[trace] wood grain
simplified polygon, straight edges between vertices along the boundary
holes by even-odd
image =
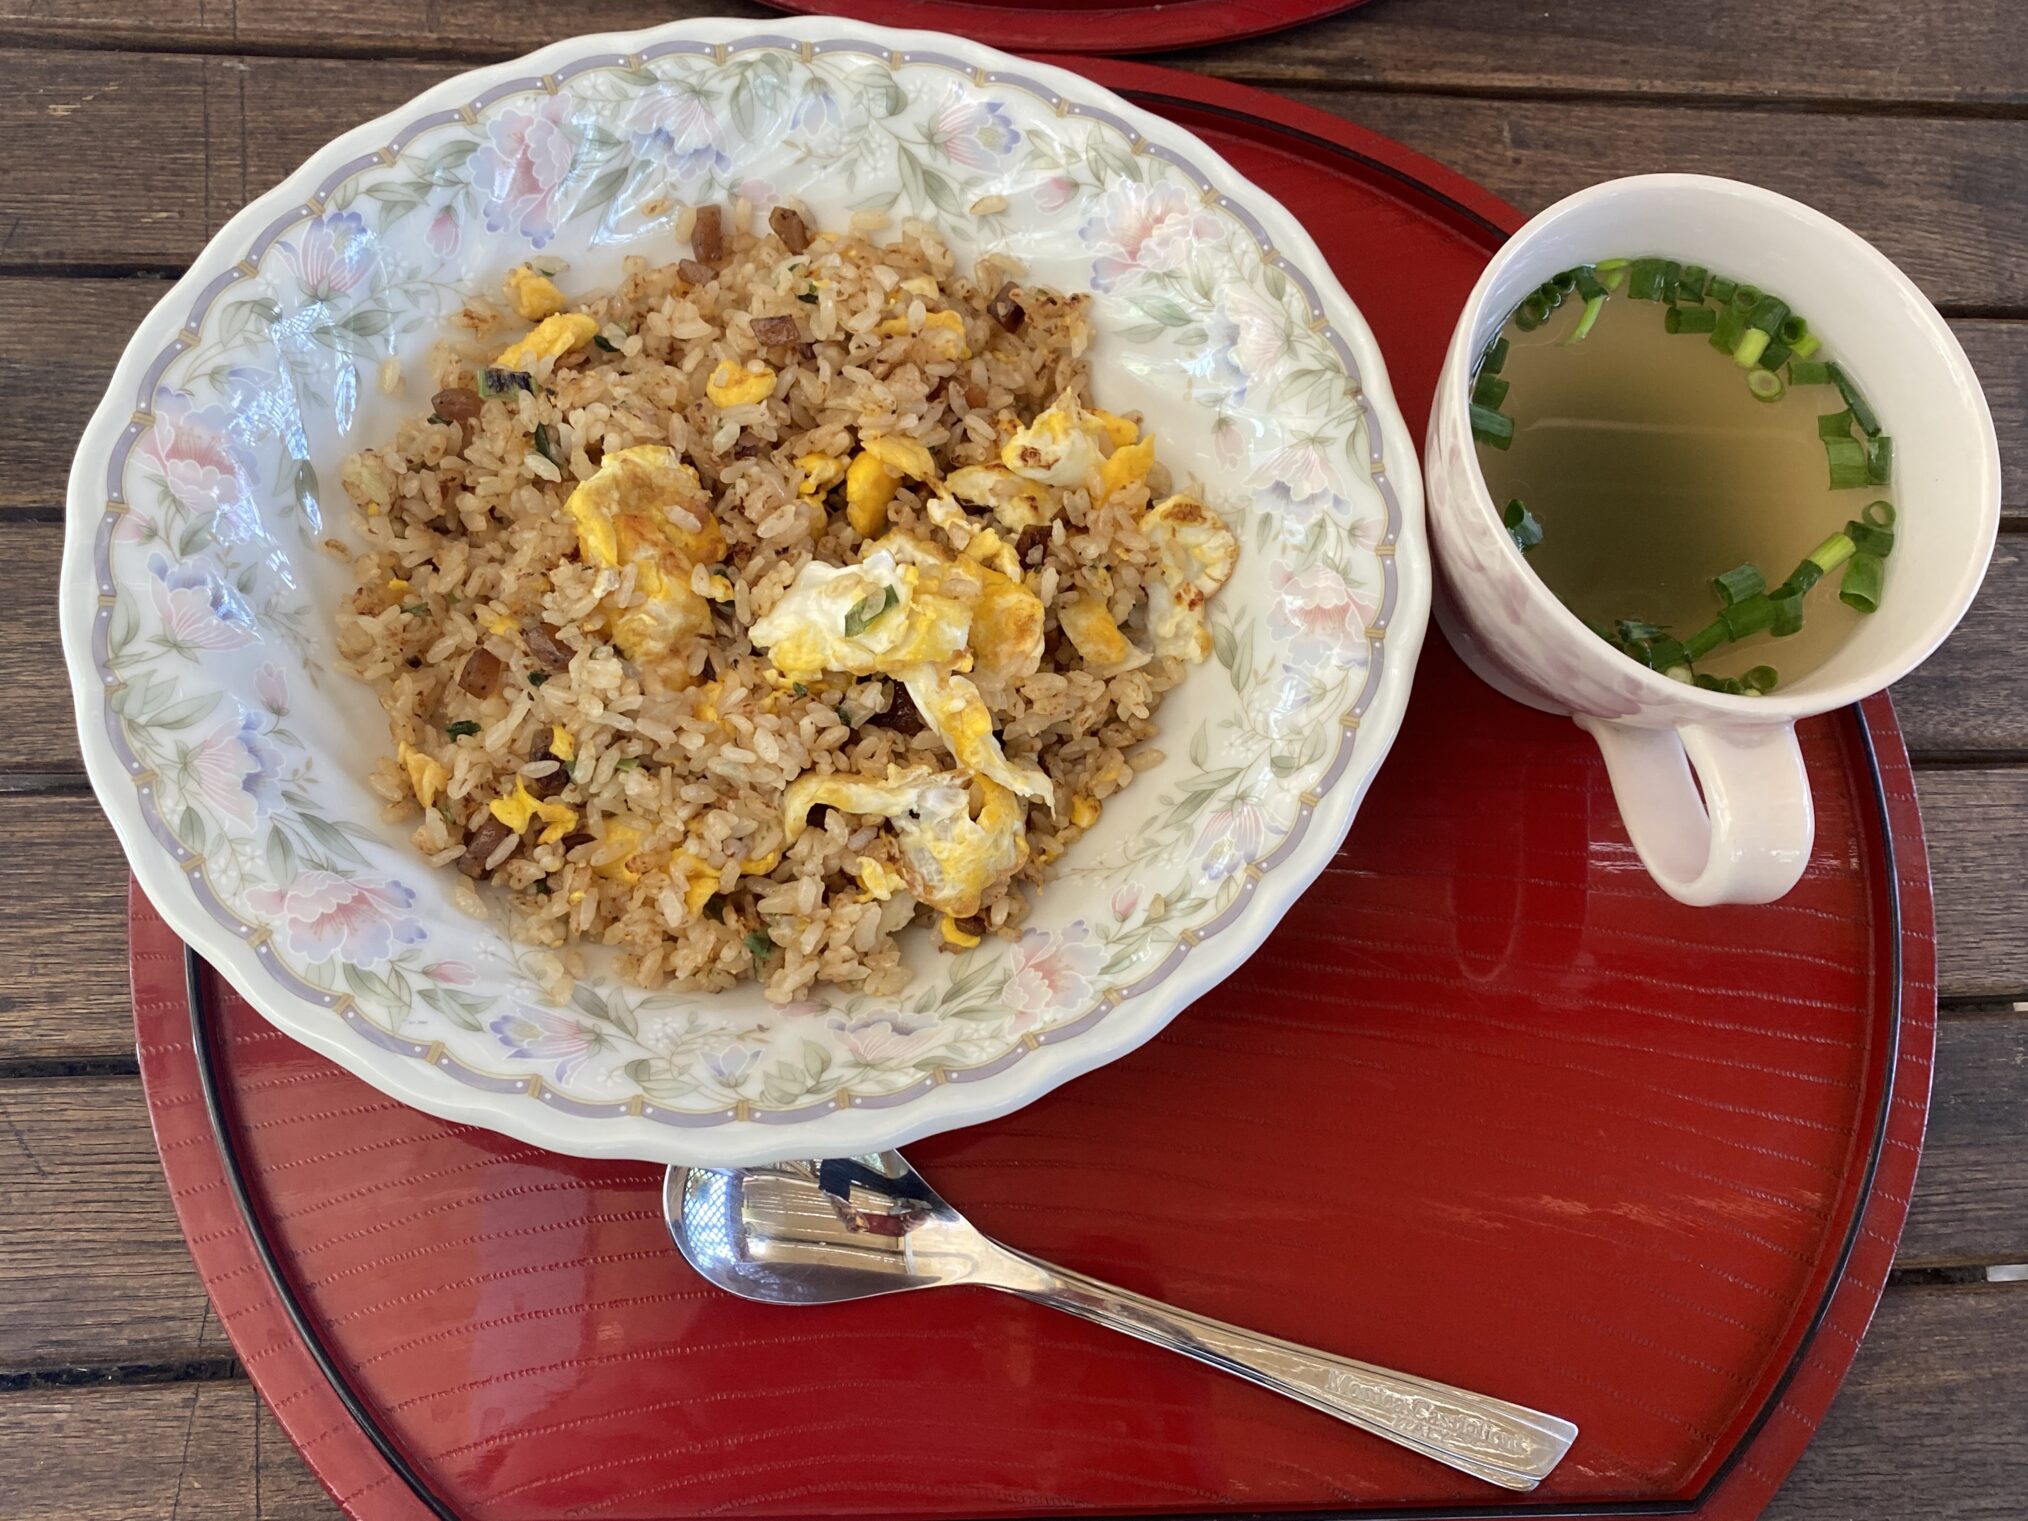
[[[1999,755],[2028,756],[2028,663],[2021,658],[2022,633],[2028,630],[2028,539],[2017,533],[2001,534],[1982,588],[1968,615],[1937,654],[1893,689],[1896,710],[1912,753],[1928,758],[1976,761]],[[1931,819],[1925,790],[1925,819]]]
[[[1793,1476],[1765,1515],[1772,1521],[1853,1521],[1889,1517],[2014,1518],[2028,1481],[2028,1404],[2017,1397],[2028,1375],[2028,1288],[1996,1285],[1951,1289],[1889,1289],[1849,1379]],[[157,1521],[172,1514],[180,1521],[333,1521],[340,1514],[304,1469],[245,1381],[99,1389],[41,1389],[0,1396],[0,1448],[9,1482],[0,1485],[0,1521]]]
[[[1399,85],[1473,92],[1641,93],[1711,98],[1995,105],[2028,99],[2028,45],[2010,0],[1968,0],[1914,9],[1885,0],[1771,9],[1755,0],[1713,0],[1656,24],[1654,12],[1630,4],[1546,8],[1538,0],[1376,0],[1357,12],[1312,23],[1278,36],[1167,55],[1163,61],[1217,75],[1290,87]],[[563,15],[480,0],[439,0],[422,10],[401,0],[245,0],[228,7],[183,0],[144,10],[100,0],[3,0],[0,24],[16,35],[71,46],[133,45],[321,53],[425,54],[480,60],[508,57],[572,34],[646,26],[700,14],[767,16],[767,10],[741,0],[592,0]],[[1892,59],[1882,58],[1882,38],[1891,37]]]
[[[2028,251],[2018,233],[2028,221],[2028,182],[2017,170],[2028,157],[2028,120],[1833,116],[1762,109],[1493,100],[1384,92],[1296,92],[1296,97],[1374,127],[1463,171],[1529,210],[1598,178],[1595,158],[1567,151],[1571,142],[1610,142],[1615,172],[1670,168],[1733,174],[1799,195],[1875,240],[1938,302],[1980,309],[2015,307],[2028,283]],[[0,140],[11,140],[20,168],[0,183],[0,270],[129,263],[151,268],[186,263],[234,209],[272,185],[337,132],[395,106],[455,70],[447,64],[384,61],[367,66],[292,58],[0,52],[0,74],[25,83],[0,101]]]
[[[234,1380],[100,1389],[55,1389],[0,1395],[0,1521],[166,1521],[336,1521],[341,1513],[300,1460],[247,1381]]]
[[[88,792],[10,799],[0,818],[0,896],[10,905],[13,928],[6,957],[0,957],[0,1060],[60,1060],[132,1053],[134,1039],[126,959],[126,867],[109,825]]]
[[[1945,995],[2019,1002],[2028,994],[2028,842],[2028,769],[1966,769],[1920,771],[1917,781],[1936,899],[1940,985]]]

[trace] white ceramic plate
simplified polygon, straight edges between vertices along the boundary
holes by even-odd
[[[573,41],[455,79],[337,141],[231,221],[136,334],[82,443],[71,481],[60,612],[88,768],[139,879],[168,921],[275,1024],[405,1102],[564,1152],[708,1164],[866,1151],[1001,1114],[1142,1043],[1249,955],[1331,856],[1398,728],[1426,621],[1430,586],[1415,458],[1371,334],[1294,218],[1192,136],[1073,75],[945,36],[813,20],[697,22]],[[1178,478],[1193,479],[1242,537],[1242,566],[1214,604],[1217,655],[1171,695],[1161,714],[1164,762],[1116,799],[1040,898],[1024,937],[954,957],[915,947],[916,984],[899,1000],[843,995],[777,1010],[754,993],[649,995],[597,974],[563,1007],[544,1001],[530,951],[452,906],[452,874],[427,869],[361,782],[386,739],[376,701],[335,666],[330,613],[348,572],[318,544],[347,530],[337,466],[416,405],[442,318],[535,251],[569,260],[571,290],[609,283],[626,253],[673,259],[676,206],[796,197],[826,226],[871,207],[931,221],[962,255],[1008,250],[1042,283],[1095,292],[1095,393],[1103,406],[1143,410]],[[409,400],[383,396],[376,379],[390,360],[408,377]]]

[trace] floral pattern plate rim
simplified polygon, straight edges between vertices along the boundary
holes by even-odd
[[[70,485],[60,613],[87,767],[139,880],[170,924],[276,1025],[403,1102],[562,1152],[710,1165],[866,1151],[997,1116],[1142,1043],[1242,962],[1331,858],[1399,727],[1428,614],[1430,575],[1415,457],[1372,335],[1295,219],[1190,134],[1069,73],[945,36],[816,19],[766,24],[702,21],[560,43],[520,60],[467,73],[339,139],[230,221],[136,333],[82,442]],[[777,1010],[752,997],[643,993],[595,971],[560,1005],[541,995],[555,967],[452,908],[446,874],[428,872],[359,781],[381,744],[376,705],[333,665],[325,615],[342,575],[322,553],[327,482],[345,454],[387,431],[400,406],[376,381],[416,371],[449,311],[534,251],[564,256],[587,287],[613,277],[628,251],[669,259],[674,206],[797,197],[824,222],[860,209],[923,217],[965,256],[1005,248],[1045,282],[1094,292],[1094,383],[1103,402],[1142,409],[1178,467],[1241,532],[1242,570],[1214,605],[1216,653],[1163,707],[1162,762],[1120,796],[1039,899],[1024,936],[951,958],[919,953],[917,983],[895,1000],[840,993]]]

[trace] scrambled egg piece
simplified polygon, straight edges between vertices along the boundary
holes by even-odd
[[[1139,427],[1131,420],[1097,408],[1085,410],[1084,417],[1102,430],[1116,449],[1125,447],[1133,443],[1139,435]]]
[[[710,603],[690,586],[691,567],[722,560],[728,547],[697,476],[672,447],[645,444],[606,454],[598,471],[572,491],[566,509],[577,524],[581,555],[587,564],[612,568],[634,565],[641,603],[622,612],[613,623],[613,640],[629,658],[641,663],[666,655],[680,639],[711,630]]]
[[[914,336],[938,359],[967,359],[973,356],[966,338],[963,318],[955,311],[939,311],[926,314],[921,331]],[[902,315],[882,321],[875,330],[882,336],[893,337],[911,335],[909,317]]]
[[[752,371],[732,360],[724,360],[719,363],[707,380],[706,395],[713,404],[721,409],[764,402],[772,396],[777,380],[776,372],[764,365]]]
[[[955,947],[966,949],[977,947],[981,942],[981,935],[963,930],[951,914],[944,914],[940,922],[939,927],[942,937],[946,943]]]
[[[1237,539],[1215,513],[1190,497],[1175,494],[1149,510],[1142,520],[1142,530],[1158,550],[1160,579],[1148,587],[1148,626],[1158,654],[1199,663],[1209,655],[1213,645],[1205,610],[1208,601],[1231,577],[1239,554]]]
[[[988,565],[946,555],[935,546],[899,532],[887,535],[871,547],[922,569],[925,587],[969,605],[972,611],[969,639],[975,673],[991,685],[1032,675],[1039,667],[1044,646],[1044,610],[1040,599],[1019,580]]]
[[[1000,525],[1016,533],[1031,526],[1042,526],[1052,521],[1061,508],[1055,490],[1023,478],[1002,466],[966,466],[950,473],[941,484],[951,496],[968,505],[989,508]]]
[[[1088,829],[1097,822],[1102,810],[1102,806],[1099,801],[1085,794],[1078,794],[1073,797],[1071,805],[1071,824],[1081,829]]]
[[[842,457],[825,453],[814,453],[797,457],[794,462],[802,477],[798,494],[811,498],[819,498],[846,476],[846,462]]]
[[[499,354],[494,361],[494,367],[514,371],[528,371],[541,359],[557,359],[590,342],[597,331],[597,321],[587,314],[557,314],[544,317],[534,330]]]
[[[1131,643],[1117,627],[1104,600],[1088,593],[1058,604],[1057,615],[1060,626],[1092,674],[1102,677],[1117,675],[1146,665],[1152,657]]]
[[[567,766],[574,761],[576,753],[576,745],[574,737],[566,727],[560,724],[553,724],[551,729],[550,754]]]
[[[844,473],[848,520],[854,529],[870,539],[884,531],[887,521],[887,508],[904,478],[935,482],[937,475],[935,463],[927,448],[915,440],[893,436],[861,439],[861,450]]]
[[[1121,445],[1100,465],[1100,483],[1095,500],[1104,501],[1126,485],[1145,481],[1154,462],[1155,438],[1151,434],[1138,442]]]
[[[449,783],[449,770],[432,757],[403,742],[397,745],[398,758],[409,778],[412,789],[419,803],[425,808],[431,807],[440,791]]]
[[[1054,792],[1050,779],[1036,767],[1015,764],[1005,755],[995,733],[992,715],[973,681],[958,675],[946,675],[927,665],[917,665],[901,677],[925,724],[943,741],[959,765],[1022,796],[1036,797],[1053,806]]]
[[[504,279],[505,292],[516,313],[527,321],[536,322],[561,312],[566,304],[566,298],[554,282],[524,263],[509,271]]]
[[[1086,415],[1073,394],[1067,392],[1055,405],[1039,414],[1030,424],[1016,430],[1002,446],[1002,462],[1008,470],[1026,479],[1057,487],[1089,487],[1096,483],[1103,458],[1096,437],[1104,437],[1104,430],[1086,426]]]
[[[860,901],[888,901],[904,885],[900,877],[879,861],[869,856],[861,856],[855,864],[855,875],[861,886]]]
[[[919,663],[946,666],[958,662],[971,631],[973,615],[970,605],[926,584],[919,566],[897,564],[894,553],[883,548],[855,566],[834,566],[814,560],[806,564],[774,610],[754,624],[749,635],[756,646],[766,649],[772,664],[787,678],[809,680],[829,670],[864,676]]]
[[[892,772],[885,783],[848,777],[808,775],[789,785],[785,797],[785,831],[791,844],[805,830],[809,811],[820,803],[854,813],[885,817],[892,823],[901,856],[901,878],[917,900],[959,919],[977,913],[984,893],[1019,870],[1026,860],[1025,805],[1013,793],[986,778],[971,779],[963,773]],[[982,800],[976,819],[972,813],[971,785],[977,786]]]
[[[604,822],[600,837],[598,854],[607,857],[594,865],[594,869],[598,874],[631,886],[639,881],[643,873],[635,864],[636,855],[645,837],[639,828],[621,819],[610,818]]]
[[[990,567],[1004,577],[1019,582],[1022,572],[1014,546],[1007,543],[995,530],[989,528],[976,532],[963,551],[964,557]]]
[[[514,792],[489,803],[489,810],[493,817],[520,833],[525,833],[535,818],[540,817],[547,827],[540,833],[539,842],[545,844],[554,843],[576,828],[578,816],[576,810],[559,801],[538,799],[528,791],[525,779],[517,776]]]

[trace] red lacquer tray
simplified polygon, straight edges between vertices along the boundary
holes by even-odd
[[[939,1187],[986,1228],[1041,1254],[1221,1318],[1529,1403],[1576,1420],[1583,1435],[1539,1493],[1518,1501],[1187,1361],[1008,1298],[964,1291],[802,1311],[742,1304],[704,1287],[667,1246],[652,1167],[568,1160],[401,1108],[287,1040],[200,970],[137,894],[132,957],[143,1071],[177,1210],[223,1323],[295,1443],[356,1518],[944,1517],[1345,1512],[1367,1517],[1757,1515],[1824,1414],[1876,1303],[1904,1215],[1926,1114],[1935,1007],[1931,909],[1920,825],[1900,734],[1885,698],[1804,726],[1820,830],[1810,872],[1777,906],[1684,911],[1651,886],[1623,836],[1595,750],[1573,726],[1509,704],[1473,681],[1433,636],[1401,739],[1336,862],[1249,965],[1146,1048],[1006,1119],[910,1148]],[[1375,327],[1418,435],[1451,318],[1512,210],[1401,147],[1285,101],[1141,66],[1091,62],[1085,71],[1192,128],[1302,215]]]
[[[1118,55],[1143,54],[1257,37],[1360,6],[1366,0],[1039,0],[821,0],[764,0],[778,9],[797,13],[835,15],[892,27],[946,31],[1009,50]]]

